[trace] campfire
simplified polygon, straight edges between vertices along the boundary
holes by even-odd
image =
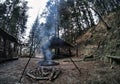
[[[52,55],[53,57],[50,47],[50,43],[51,45],[50,41],[49,41],[45,43],[41,48],[42,53],[44,57],[44,59],[43,60],[38,62],[37,67],[33,69],[28,71],[27,73],[27,77],[28,76],[34,79],[39,80],[52,80],[56,79],[59,75],[61,71],[60,68],[56,67],[60,64],[52,60]]]
[[[59,63],[56,62],[52,60],[53,56],[52,51],[51,49],[56,48],[65,48],[65,47],[69,48],[74,47],[68,43],[57,37],[53,36],[52,38],[47,41],[44,41],[41,47],[41,51],[43,55],[44,59],[43,60],[38,62],[37,67],[32,70],[29,70],[27,73],[28,76],[34,79],[41,80],[52,80],[56,79],[59,75],[61,71],[60,68],[58,68]],[[71,51],[69,50],[70,55],[71,55]]]

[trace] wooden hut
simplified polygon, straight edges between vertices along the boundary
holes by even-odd
[[[18,51],[17,47],[18,43],[17,38],[16,38],[7,32],[0,28],[0,62],[7,61],[8,60],[17,59],[18,58],[18,54],[17,56],[18,53]]]
[[[49,47],[51,48],[54,54],[53,58],[58,58],[61,57],[59,58],[64,57],[68,57],[72,55],[71,49],[74,48],[73,45],[72,45],[69,43],[59,38],[54,36],[55,37],[52,37],[50,41],[51,43]]]

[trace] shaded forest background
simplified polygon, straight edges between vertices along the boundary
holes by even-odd
[[[28,18],[27,11],[28,9],[27,5],[27,1],[19,0],[7,0],[3,1],[1,0],[0,3],[0,28],[4,30],[15,37],[18,38],[19,41],[22,37],[22,34],[25,32],[27,19]]]
[[[101,52],[105,51],[104,53],[108,54],[112,53],[113,55],[113,50],[115,55],[117,48],[115,48],[116,44],[114,46],[114,49],[113,49],[111,40],[107,40],[113,37],[110,36],[113,36],[113,30],[117,31],[119,28],[119,20],[116,18],[119,18],[119,14],[120,2],[119,0],[79,0],[61,0],[59,1],[49,0],[46,6],[46,8],[44,12],[36,18],[36,21],[35,21],[31,31],[29,43],[31,46],[33,40],[33,47],[32,45],[33,52],[36,47],[40,48],[39,47],[38,45],[41,40],[42,36],[39,34],[42,33],[44,29],[47,33],[48,38],[54,34],[50,33],[56,31],[54,35],[63,39],[71,44],[76,45],[79,50],[79,51],[83,51],[85,50],[84,54],[86,52],[86,47],[88,51],[93,53],[89,54],[91,53],[88,53],[89,55],[94,54],[98,49],[98,51],[100,55],[99,48],[101,45],[106,46],[108,46],[103,49],[100,49]],[[46,23],[44,23],[40,22],[40,18],[46,18]],[[88,32],[91,34],[85,37],[85,35]],[[117,36],[116,40],[118,41],[119,37],[118,33]],[[113,16],[111,14],[110,18],[109,15],[112,13],[114,12]],[[95,49],[91,49],[94,45],[95,47]],[[87,46],[87,45],[91,45],[92,43],[92,47]],[[80,52],[78,54],[81,55],[82,53]],[[55,28],[54,31],[53,31],[53,27]],[[108,18],[109,16],[109,20],[108,20],[107,16]],[[114,16],[116,16],[116,17],[112,17]],[[103,32],[103,33],[99,33],[101,32]],[[103,30],[101,29],[104,28]]]

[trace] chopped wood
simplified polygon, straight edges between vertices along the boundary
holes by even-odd
[[[49,80],[52,80],[54,75],[55,75],[55,71],[52,71],[51,75],[50,76]]]
[[[56,79],[60,73],[60,70],[55,68],[50,69],[52,68],[36,68],[33,70],[31,70],[27,72],[27,76],[28,76],[34,79],[39,80],[51,80],[51,81]]]
[[[52,81],[54,80],[60,75],[61,71],[59,70],[57,70],[56,73],[53,78]]]

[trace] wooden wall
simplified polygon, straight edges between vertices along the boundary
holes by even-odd
[[[18,54],[17,43],[9,40],[10,39],[3,38],[5,37],[0,36],[0,62],[7,61],[8,60],[17,59],[18,58]]]

